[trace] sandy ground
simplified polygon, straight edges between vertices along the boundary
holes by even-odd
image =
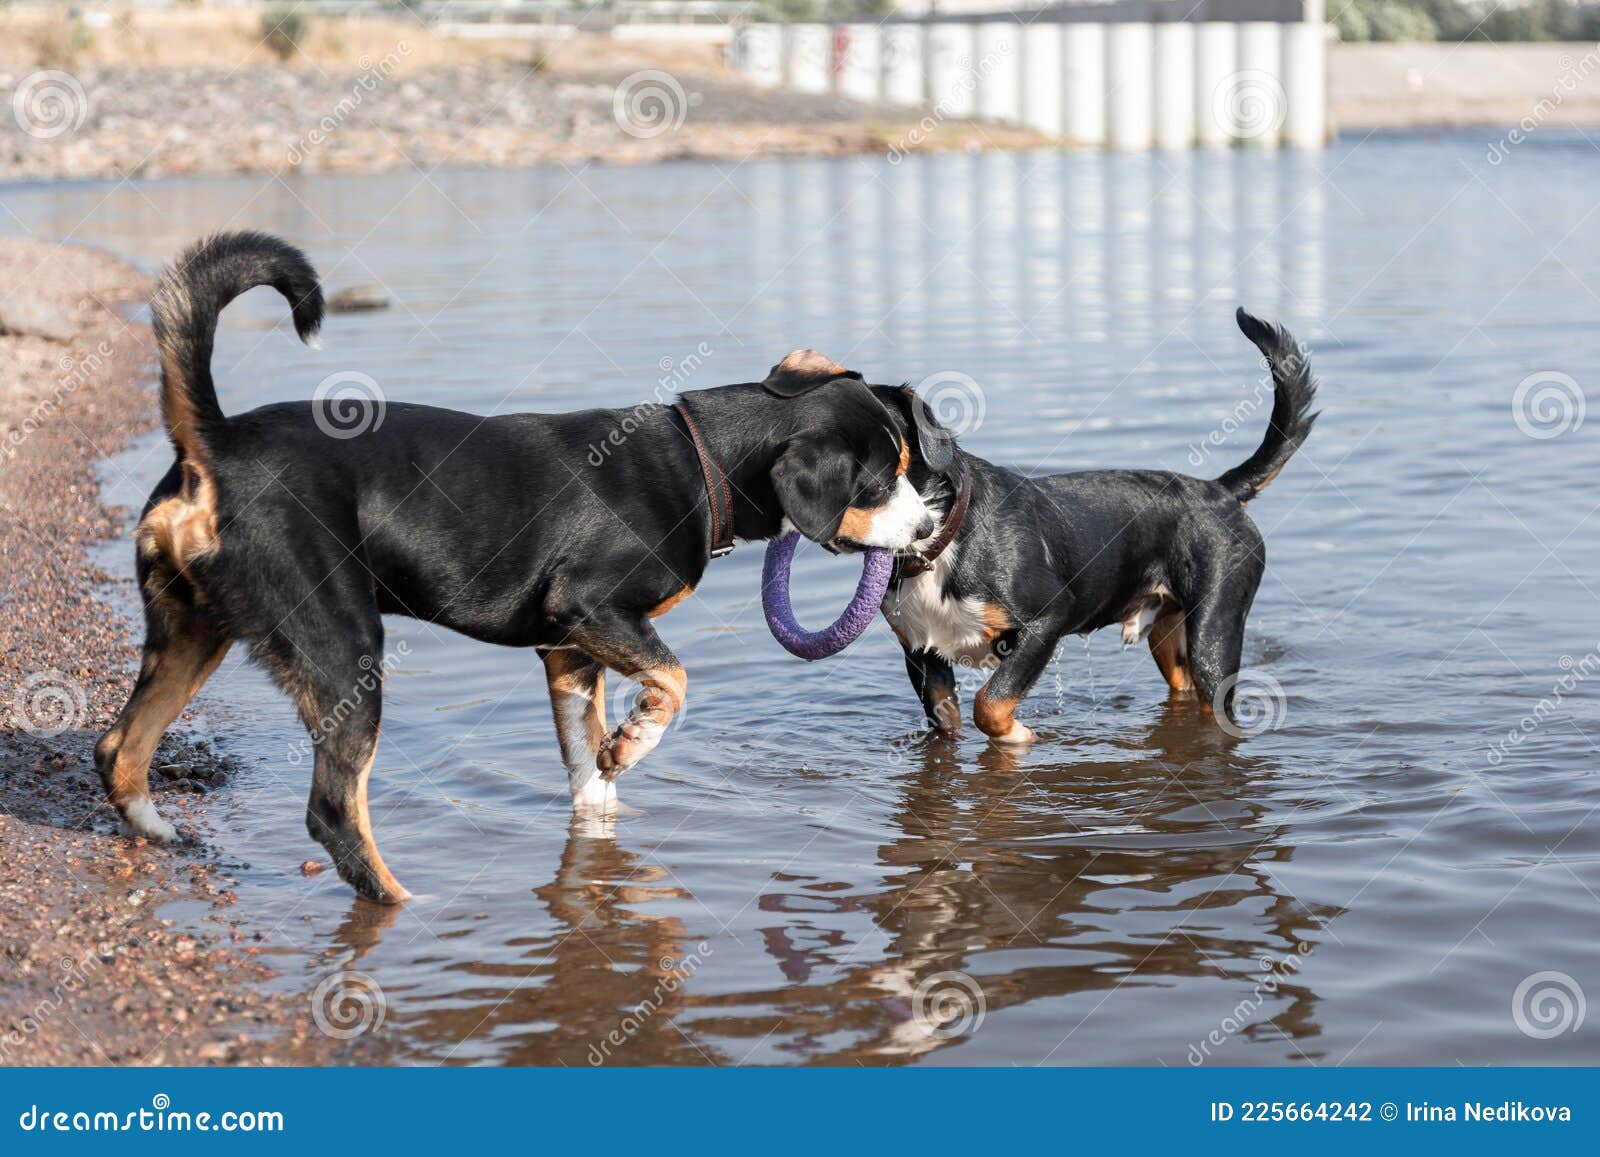
[[[1331,46],[1327,63],[1332,124],[1346,132],[1369,128],[1484,126],[1508,128],[1530,118],[1533,123],[1554,127],[1600,126],[1600,47],[1590,44],[1356,44]]]
[[[0,241],[0,315],[24,296],[67,321],[70,339],[0,335],[0,726],[0,971],[0,1064],[242,1063],[323,1059],[334,1043],[316,1034],[308,1005],[262,994],[264,935],[244,927],[218,867],[202,847],[172,852],[115,836],[116,816],[105,804],[90,756],[93,742],[125,700],[137,656],[131,623],[111,613],[98,593],[114,578],[89,565],[84,547],[117,534],[128,514],[101,506],[93,464],[156,422],[150,331],[121,318],[115,304],[145,297],[151,287],[139,273],[96,251],[21,241]],[[163,742],[152,777],[158,806],[184,830],[205,834],[205,794],[225,786],[232,762],[178,727]],[[186,900],[205,917],[179,925],[162,914],[168,900]]]

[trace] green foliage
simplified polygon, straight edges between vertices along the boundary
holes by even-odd
[[[282,60],[289,60],[299,52],[309,33],[310,25],[309,17],[295,10],[265,11],[260,18],[260,28],[263,39],[270,50]]]
[[[895,0],[767,0],[767,8],[781,20],[801,22],[830,21],[846,21],[871,18],[880,19],[895,12]]]
[[[1472,40],[1502,42],[1563,40],[1594,40],[1600,37],[1600,9],[1572,5],[1565,0],[1531,0],[1523,6],[1509,7],[1499,0],[1353,0],[1334,11],[1332,19],[1343,41],[1457,41]]]

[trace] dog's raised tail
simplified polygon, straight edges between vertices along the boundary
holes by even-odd
[[[1216,481],[1230,491],[1241,504],[1247,502],[1268,485],[1306,439],[1318,415],[1309,411],[1318,389],[1305,354],[1285,328],[1264,322],[1240,308],[1236,311],[1236,320],[1243,334],[1252,341],[1266,358],[1274,384],[1274,400],[1268,427],[1260,446],[1246,461],[1222,474]]]
[[[276,289],[288,300],[298,336],[312,346],[323,317],[323,299],[316,272],[302,252],[286,242],[260,232],[227,232],[209,235],[187,248],[162,274],[152,298],[153,327],[160,355],[162,375],[161,403],[164,423],[180,460],[200,470],[209,464],[208,433],[224,421],[210,369],[218,315],[228,303],[248,290],[265,284]]]

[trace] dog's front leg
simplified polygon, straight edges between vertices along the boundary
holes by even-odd
[[[912,650],[907,649],[905,653],[907,672],[924,708],[928,722],[942,737],[955,738],[959,736],[961,724],[961,714],[956,679],[951,664],[940,655],[925,649]]]
[[[604,780],[613,781],[654,749],[685,702],[687,678],[682,665],[643,615],[608,610],[591,614],[571,631],[571,639],[586,655],[642,685],[627,714],[612,733],[601,740],[595,763]]]
[[[543,657],[558,740],[567,772],[574,809],[612,810],[616,803],[615,785],[601,777],[596,758],[606,735],[603,665],[574,648],[549,650]]]
[[[974,698],[974,722],[993,742],[1023,745],[1035,742],[1036,733],[1015,719],[1017,708],[1041,675],[1053,656],[1062,631],[1060,619],[1028,623],[1017,634],[1012,648],[1004,657],[989,680]]]

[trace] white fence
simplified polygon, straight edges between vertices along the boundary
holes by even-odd
[[[733,65],[758,85],[918,107],[937,119],[977,117],[1025,126],[1075,144],[1125,149],[1210,147],[1231,145],[1317,147],[1326,142],[1325,39],[1321,2],[1309,0],[1294,20],[1107,20],[1055,18],[1051,13],[1012,14],[981,20],[834,24],[757,24],[740,28],[729,51]]]

